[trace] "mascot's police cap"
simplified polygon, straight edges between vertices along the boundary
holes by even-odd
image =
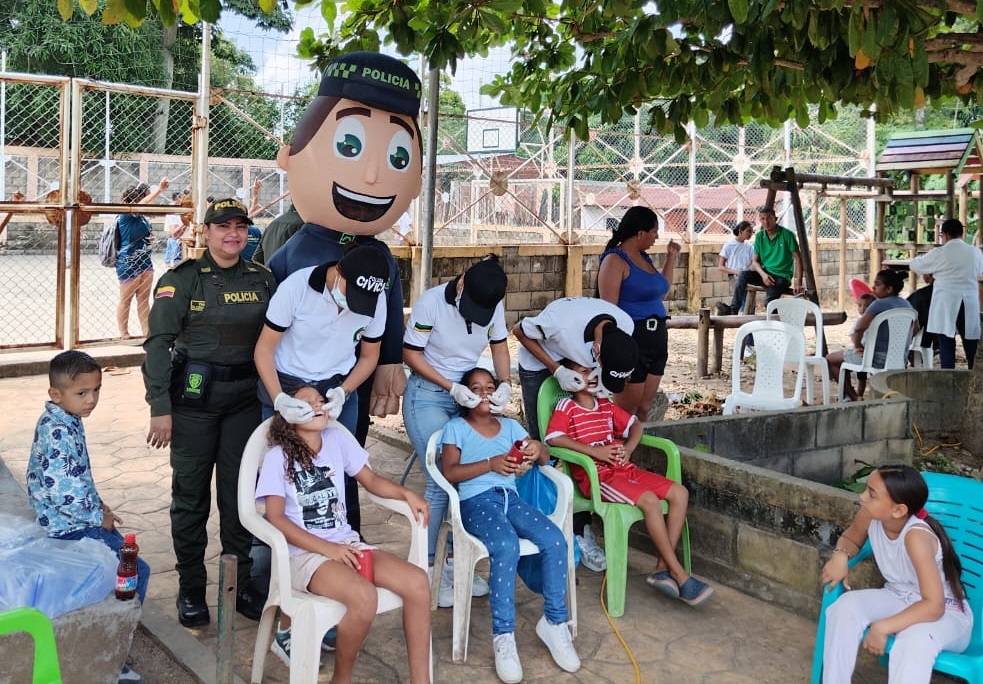
[[[324,72],[317,96],[335,96],[359,102],[381,110],[413,117],[418,116],[422,89],[421,81],[411,68],[395,58],[379,53],[367,52],[354,52],[340,56],[328,64]]]

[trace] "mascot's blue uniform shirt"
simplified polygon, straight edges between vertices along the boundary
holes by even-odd
[[[346,249],[351,245],[373,245],[385,254],[389,265],[389,278],[387,286],[387,324],[381,342],[379,365],[402,364],[403,322],[403,298],[397,263],[387,245],[373,236],[345,234],[316,224],[305,223],[300,230],[270,256],[267,263],[278,284],[296,270],[331,262],[340,261]]]

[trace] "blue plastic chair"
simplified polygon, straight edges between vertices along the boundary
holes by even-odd
[[[560,460],[565,473],[572,478],[570,465],[581,466],[587,472],[591,485],[591,497],[584,497],[577,485],[573,486],[573,513],[588,511],[597,514],[602,520],[606,563],[607,595],[607,608],[611,617],[620,617],[624,614],[626,595],[629,528],[635,523],[644,520],[643,511],[634,505],[606,502],[601,498],[597,468],[592,458],[584,454],[557,447],[549,446],[550,455]],[[541,385],[537,399],[538,422],[541,435],[547,435],[547,426],[554,408],[561,398],[568,397],[569,393],[562,391],[555,378],[550,377]],[[639,444],[661,450],[665,454],[667,467],[665,477],[677,483],[682,483],[679,448],[670,440],[649,435],[643,435]],[[680,542],[683,565],[687,573],[691,571],[690,534],[688,520],[684,522]],[[662,501],[663,514],[668,513],[668,502]]]
[[[34,641],[33,684],[61,684],[62,681],[54,632],[49,618],[37,608],[23,607],[0,612],[0,635],[24,632],[30,634]]]
[[[964,679],[971,684],[983,684],[983,483],[977,480],[946,474],[922,473],[929,487],[929,496],[926,508],[946,529],[960,558],[963,567],[962,580],[974,617],[974,623],[970,645],[960,654],[941,652],[933,665],[936,671]],[[812,684],[820,684],[822,676],[826,610],[844,591],[841,584],[829,592],[824,592],[819,618],[812,670]],[[848,562],[850,568],[872,554],[869,540],[857,555]],[[888,656],[893,645],[892,636],[887,643]],[[886,655],[881,661],[886,664]]]

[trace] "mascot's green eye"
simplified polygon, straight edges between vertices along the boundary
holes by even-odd
[[[398,147],[390,156],[389,160],[391,166],[395,169],[400,170],[404,169],[409,165],[410,157],[410,153],[406,148]]]
[[[348,133],[342,140],[337,143],[337,150],[339,155],[349,158],[357,157],[361,153],[362,147],[362,141],[356,136]]]
[[[413,159],[413,140],[406,130],[399,129],[391,138],[387,147],[387,161],[391,169],[403,172],[407,171]]]
[[[339,121],[333,135],[334,152],[336,157],[347,160],[357,160],[362,156],[366,142],[366,134],[363,124],[355,117],[346,117]]]

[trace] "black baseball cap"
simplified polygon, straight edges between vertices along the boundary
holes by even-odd
[[[349,309],[355,313],[368,316],[374,316],[379,295],[386,290],[389,274],[389,264],[385,255],[375,247],[364,245],[357,247],[346,253],[337,265],[346,281],[346,298]]]
[[[208,224],[213,223],[221,223],[233,218],[242,218],[250,225],[254,223],[249,217],[248,212],[245,206],[235,198],[228,198],[215,201],[208,207],[204,217],[204,223]]]
[[[474,264],[465,272],[463,289],[459,307],[459,311],[464,318],[480,326],[485,326],[489,324],[492,318],[496,307],[504,298],[507,286],[507,276],[496,258],[488,258]]]
[[[603,328],[599,358],[601,369],[601,382],[606,389],[615,394],[623,391],[626,382],[632,374],[637,363],[638,351],[636,342],[632,337],[620,329],[612,325],[608,325]]]
[[[339,56],[326,66],[318,91],[318,96],[332,96],[349,99],[389,112],[415,117],[419,114],[422,89],[421,80],[411,68],[399,60],[384,54],[371,52],[354,52]]]

